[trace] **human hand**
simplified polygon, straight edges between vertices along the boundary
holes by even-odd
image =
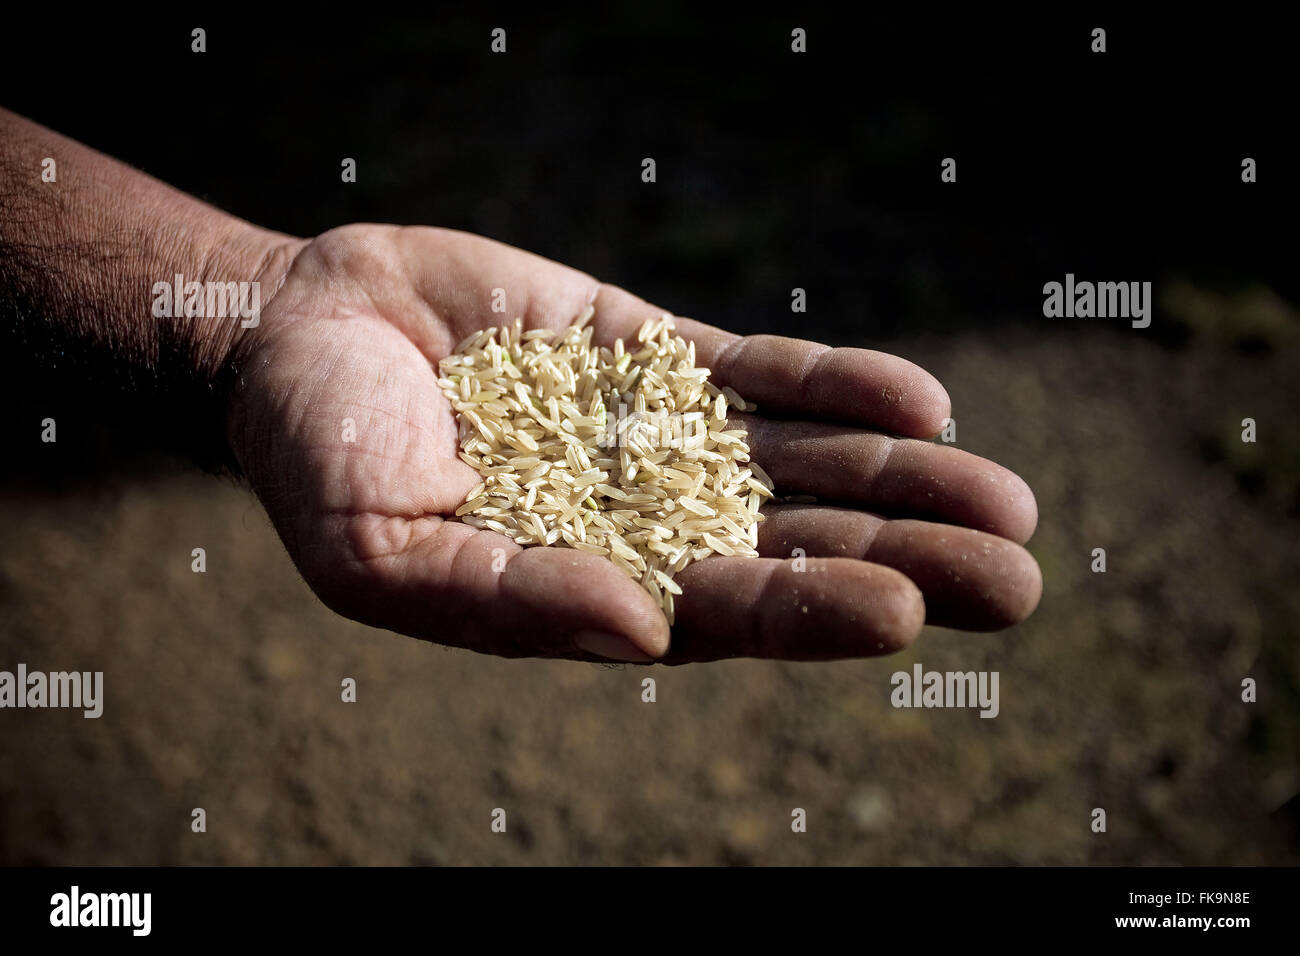
[[[991,462],[930,441],[950,411],[947,394],[927,372],[895,356],[771,336],[740,337],[688,319],[677,319],[677,333],[696,342],[698,363],[758,407],[758,413],[735,415],[749,428],[752,457],[773,477],[778,495],[812,495],[838,505],[769,503],[759,535],[760,559],[713,557],[689,566],[676,577],[682,589],[672,632],[650,595],[605,558],[562,547],[521,547],[504,536],[448,519],[481,477],[458,458],[457,421],[437,385],[437,363],[472,331],[523,317],[525,328],[564,329],[590,303],[597,344],[632,338],[641,322],[665,311],[574,270],[482,237],[433,228],[353,225],[331,231],[301,246],[281,286],[231,354],[240,376],[231,398],[228,433],[232,449],[306,581],[329,607],[358,621],[432,641],[504,656],[677,663],[743,656],[810,660],[879,655],[906,646],[925,622],[976,631],[1005,627],[1028,616],[1041,596],[1040,570],[1023,545],[1038,520],[1033,495],[1021,479]],[[506,313],[491,311],[497,289],[504,291]],[[356,439],[344,440],[349,419]]]

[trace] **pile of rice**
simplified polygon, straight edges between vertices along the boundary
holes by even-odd
[[[771,479],[750,459],[745,428],[728,426],[728,408],[754,409],[730,388],[720,389],[708,381],[709,369],[695,367],[695,346],[676,335],[670,314],[643,323],[633,352],[619,338],[612,349],[592,346],[591,306],[562,334],[542,329],[523,331],[521,319],[509,327],[485,329],[468,337],[440,365],[439,385],[455,409],[460,427],[460,457],[484,477],[455,514],[470,525],[506,534],[521,545],[565,546],[604,556],[636,580],[655,598],[672,624],[675,596],[682,592],[672,577],[692,562],[714,555],[756,557],[761,502],[773,496]]]

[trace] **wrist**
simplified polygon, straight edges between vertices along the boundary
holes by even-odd
[[[21,117],[0,109],[0,366],[5,381],[30,400],[70,408],[84,426],[121,430],[120,423],[147,416],[150,440],[210,468],[230,464],[225,428],[228,371],[236,345],[260,318],[303,241],[251,225]],[[58,157],[58,177],[47,182],[37,175],[44,157]]]
[[[167,218],[172,235],[148,264],[150,270],[139,278],[149,297],[148,315],[165,352],[184,360],[186,373],[201,381],[210,381],[227,364],[239,339],[259,325],[261,314],[283,278],[299,240],[255,226],[208,208],[189,208]],[[155,222],[160,218],[156,212],[150,214]]]
[[[261,334],[262,316],[282,286],[296,256],[309,241],[256,227],[226,216],[224,221],[209,227],[202,249],[181,248],[171,260],[178,264],[172,276],[161,281],[172,288],[164,290],[160,283],[156,300],[172,299],[174,311],[199,313],[191,317],[165,317],[159,321],[169,322],[177,355],[184,356],[201,391],[200,407],[195,409],[200,430],[211,437],[217,458],[199,462],[209,468],[222,468],[238,474],[240,467],[227,438],[234,387],[246,357]],[[174,308],[178,286],[186,309]],[[192,275],[182,270],[185,263],[191,263]]]

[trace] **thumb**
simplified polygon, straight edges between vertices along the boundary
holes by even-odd
[[[603,556],[567,548],[521,547],[504,535],[431,516],[412,520],[372,515],[339,518],[348,524],[328,537],[349,542],[351,554],[333,562],[318,562],[303,574],[325,603],[339,613],[368,624],[439,643],[507,657],[555,657],[584,660],[616,660],[648,662],[665,654],[669,644],[669,625],[649,593]]]

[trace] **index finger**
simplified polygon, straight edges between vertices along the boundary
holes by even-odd
[[[713,383],[730,387],[767,414],[778,412],[868,426],[903,437],[930,438],[939,433],[950,412],[949,396],[937,380],[915,364],[887,353],[853,348],[834,348],[809,341],[770,335],[740,336],[688,318],[674,319],[681,336],[695,343],[697,364],[710,369]],[[429,330],[438,326],[407,321],[403,326],[427,354],[445,357],[456,340],[473,331],[509,320],[489,307],[501,292],[527,328],[565,329],[589,304],[596,310],[591,324],[598,344],[612,346],[616,338],[632,341],[642,323],[666,312],[629,292],[542,257],[485,238],[452,230],[409,228],[400,233],[409,244],[408,273],[424,304],[453,329],[440,340]],[[389,314],[404,316],[402,304],[388,308]]]
[[[858,348],[836,348],[804,340],[771,335],[740,336],[691,319],[674,318],[678,332],[696,345],[697,364],[711,369],[711,381],[720,386],[730,386],[747,401],[756,403],[764,414],[775,411],[871,426],[900,436],[930,438],[939,433],[951,411],[950,398],[938,380],[917,365],[890,354]],[[594,302],[597,337],[612,342],[615,338],[632,339],[643,321],[661,316],[664,311],[617,287],[602,284]]]

